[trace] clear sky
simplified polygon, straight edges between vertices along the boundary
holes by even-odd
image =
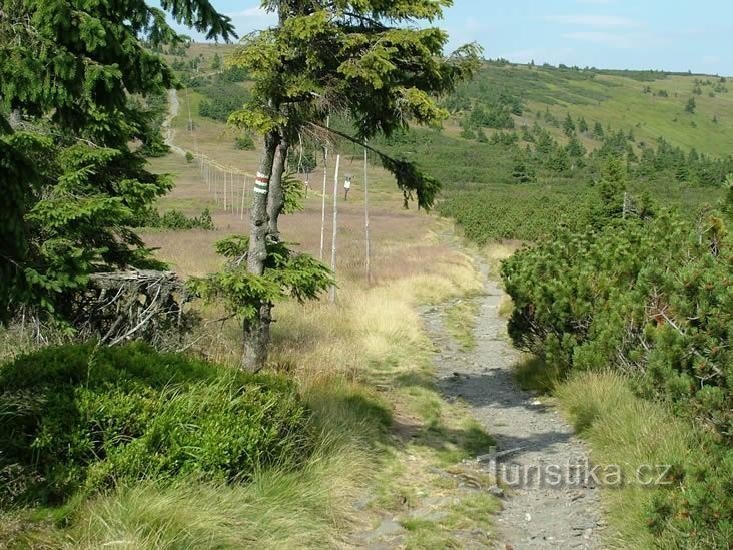
[[[513,61],[575,65],[583,67],[657,69],[717,73],[733,77],[733,0],[466,0],[454,0],[454,6],[446,10],[445,19],[437,24],[449,31],[451,38],[450,49],[465,42],[477,41],[485,48],[485,57],[503,57]],[[217,9],[231,16],[240,35],[273,24],[274,18],[260,9],[258,0],[212,0]]]

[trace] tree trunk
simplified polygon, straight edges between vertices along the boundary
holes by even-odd
[[[267,359],[268,348],[270,340],[271,311],[272,307],[272,303],[261,303],[257,318],[249,322],[245,321],[243,329],[244,343],[244,349],[241,363],[242,369],[252,372],[258,372],[265,366]]]
[[[282,186],[282,177],[285,171],[289,146],[285,139],[281,137],[280,142],[277,148],[274,159],[272,173],[270,180],[269,191],[267,203],[268,229],[268,238],[274,241],[280,241],[280,236],[278,225],[278,219],[284,204],[284,194]]]
[[[264,264],[267,256],[266,243],[268,229],[267,208],[270,178],[272,173],[274,159],[279,140],[279,135],[276,130],[266,133],[265,140],[265,147],[263,152],[254,187],[252,208],[250,214],[251,227],[247,263],[248,272],[258,275],[262,275],[264,271]],[[267,358],[267,347],[269,343],[269,330],[271,319],[271,310],[272,304],[267,303],[260,304],[257,318],[244,322],[243,329],[244,349],[241,362],[242,369],[254,372],[261,370],[264,366]]]

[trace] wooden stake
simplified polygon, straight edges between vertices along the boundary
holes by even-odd
[[[227,210],[227,182],[226,173],[222,171],[223,195],[223,208],[226,213]]]
[[[246,176],[242,176],[242,208],[239,209],[239,219],[242,220],[244,219],[244,195],[247,191],[247,176],[245,175]]]
[[[367,150],[365,146],[363,151],[364,159],[364,207],[365,229],[365,264],[366,276],[368,284],[372,285],[371,262],[370,237],[369,199],[368,188],[367,165]]]
[[[338,183],[340,159],[340,155],[336,154],[336,159],[333,190],[333,209],[332,232],[331,269],[335,277],[336,269],[336,251],[337,229],[337,214],[338,192]],[[336,287],[335,284],[331,286],[329,293],[329,299],[332,304],[336,302]]]
[[[320,236],[320,250],[319,259],[323,262],[324,248],[325,218],[326,208],[326,196],[327,174],[328,148],[327,143],[324,147],[323,179],[322,190],[321,227]],[[326,126],[329,127],[330,117],[327,117]]]

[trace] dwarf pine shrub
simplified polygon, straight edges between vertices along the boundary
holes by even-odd
[[[704,461],[697,452],[675,466],[671,489],[655,496],[649,507],[648,526],[661,542],[706,547],[724,547],[733,534],[733,337],[733,249],[720,218],[713,216],[698,228],[669,213],[650,218],[610,219],[584,231],[561,231],[552,239],[522,250],[503,264],[502,276],[515,307],[509,326],[510,335],[519,347],[532,351],[558,372],[614,369],[629,375],[640,396],[669,401],[677,413],[693,422],[704,436]]]

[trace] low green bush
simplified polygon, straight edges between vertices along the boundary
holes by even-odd
[[[61,503],[79,491],[86,494],[117,483],[141,480],[168,480],[190,476],[218,482],[245,480],[256,470],[270,466],[295,467],[308,453],[312,441],[308,410],[302,403],[293,384],[280,377],[247,374],[177,354],[161,354],[139,343],[110,349],[84,344],[50,348],[28,355],[0,367],[0,415],[4,421],[0,437],[0,500],[6,504]]]
[[[138,227],[157,228],[177,230],[199,229],[210,230],[214,230],[215,228],[210,210],[207,208],[202,211],[200,215],[189,217],[179,210],[173,209],[167,211],[161,215],[156,209],[149,209],[136,223]]]
[[[672,489],[658,494],[648,509],[648,527],[660,541],[672,541],[683,546],[721,548],[733,538],[733,350],[730,345],[733,334],[733,243],[728,239],[721,219],[713,216],[697,227],[673,214],[663,214],[651,219],[617,219],[584,231],[559,231],[553,239],[523,250],[504,263],[502,277],[515,306],[508,329],[516,345],[533,352],[558,372],[615,370],[629,374],[639,395],[652,399],[669,401],[677,414],[692,421],[705,436],[705,460],[692,460],[680,465]],[[595,412],[576,413],[581,428],[594,423]]]
[[[246,133],[242,135],[235,137],[235,147],[240,150],[255,150],[255,143],[251,135]]]
[[[200,116],[223,122],[225,122],[231,113],[242,108],[251,95],[248,90],[239,84],[220,79],[198,90],[204,96],[201,100],[199,104],[198,112]]]

